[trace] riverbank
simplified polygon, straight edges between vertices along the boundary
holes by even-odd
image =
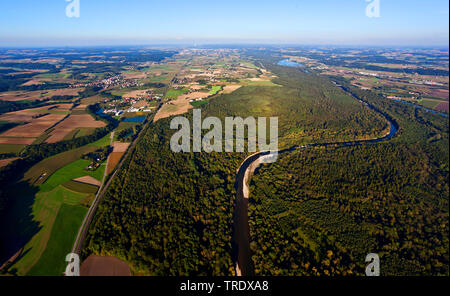
[[[235,265],[236,276],[250,276],[254,275],[254,269],[251,257],[250,242],[250,235],[248,215],[248,205],[250,193],[249,188],[249,183],[253,174],[260,165],[264,162],[264,158],[270,156],[268,151],[256,153],[246,158],[239,168],[237,173],[235,186],[237,191],[236,200],[236,205],[234,215],[234,232],[233,234]],[[294,146],[290,148],[278,151],[279,154],[312,147],[323,147],[332,145],[337,146],[351,146],[378,142],[388,140],[394,136],[398,132],[399,128],[398,124],[391,118],[369,103],[351,93],[340,85],[335,84],[349,95],[365,105],[372,110],[382,115],[386,120],[390,127],[389,133],[378,138],[366,140],[359,140],[343,142],[313,144],[298,146]]]

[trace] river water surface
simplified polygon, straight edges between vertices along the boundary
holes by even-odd
[[[260,164],[262,158],[270,154],[270,152],[258,152],[248,157],[240,166],[236,178],[235,187],[237,192],[236,197],[236,202],[234,214],[233,245],[233,258],[235,265],[236,275],[241,276],[250,276],[254,275],[254,269],[251,257],[250,242],[250,234],[248,218],[248,204],[250,191],[248,187],[251,176]],[[292,151],[304,149],[310,147],[323,147],[332,145],[337,146],[354,146],[366,143],[372,143],[384,141],[393,137],[397,132],[399,128],[397,123],[388,115],[382,112],[372,105],[349,92],[339,84],[334,84],[339,87],[358,101],[374,111],[384,116],[390,127],[389,133],[378,138],[366,140],[359,140],[343,142],[335,142],[315,144],[311,144],[300,146],[294,146],[290,148],[278,151],[279,154]]]

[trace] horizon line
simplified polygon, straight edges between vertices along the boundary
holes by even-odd
[[[285,46],[306,47],[338,47],[361,48],[418,48],[425,49],[440,48],[449,49],[450,45],[448,44],[443,45],[439,44],[428,45],[408,44],[356,44],[350,43],[346,44],[320,43],[279,43],[275,42],[271,43],[252,43],[240,42],[206,43],[197,43],[193,42],[183,43],[182,42],[176,43],[162,43],[155,43],[117,44],[103,44],[89,45],[90,44],[69,45],[0,45],[0,49],[52,49],[75,48],[103,48],[126,47],[180,47],[195,48],[213,46],[247,46],[251,47],[260,46],[280,46],[287,47]]]

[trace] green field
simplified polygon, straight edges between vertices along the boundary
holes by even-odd
[[[140,123],[132,122],[120,122],[118,127],[116,128],[114,136],[114,141],[117,141],[118,134],[122,131],[135,126],[139,124]]]
[[[84,104],[89,105],[97,103],[102,102],[106,99],[105,98],[100,96],[93,96],[91,97],[85,98],[81,100],[81,103]]]
[[[53,129],[49,130],[40,135],[32,144],[35,145],[37,145],[45,142],[50,136],[50,134]]]
[[[33,109],[31,110],[27,110],[24,112],[41,112],[43,114],[49,113],[52,114],[60,114],[66,115],[70,113],[70,111],[55,110],[41,109]]]
[[[167,80],[169,78],[166,76],[156,76],[142,80],[143,83],[160,82]]]
[[[83,75],[89,76],[90,79],[103,79],[110,73],[94,73],[91,72],[87,73],[83,73]]]
[[[13,153],[20,153],[26,145],[7,144],[0,144],[0,154]]]
[[[72,75],[69,73],[47,73],[45,74],[40,74],[33,77],[36,78],[53,79],[66,79],[70,77]]]
[[[241,62],[242,65],[249,68],[254,69],[258,69],[258,67],[256,67],[253,63],[249,62]]]
[[[92,152],[98,149],[96,146],[91,146],[87,145],[79,148],[55,155],[40,162],[29,169],[25,174],[23,180],[28,181],[32,184],[38,185],[42,183],[57,170],[77,160],[79,160],[82,155],[87,153]],[[46,174],[44,178],[40,179],[43,174]]]
[[[118,127],[116,128],[115,133],[119,133],[121,131],[135,126],[139,124],[140,123],[134,122],[120,122]]]
[[[115,91],[111,92],[112,95],[117,96],[122,96],[129,92],[129,90],[127,91]]]
[[[81,115],[88,114],[88,112],[86,110],[82,109],[78,109],[76,110],[72,110],[71,114],[74,115]]]
[[[95,130],[95,128],[76,128],[68,133],[63,139],[64,140],[71,140],[75,138],[78,138],[92,134]]]
[[[26,275],[30,270],[40,259],[45,250],[50,237],[53,227],[56,226],[55,221],[61,206],[65,204],[74,206],[90,195],[73,192],[60,186],[49,192],[36,193],[28,188],[17,188],[17,193],[21,198],[17,200],[8,213],[8,220],[12,221],[6,232],[13,232],[12,237],[19,235],[26,236],[30,238],[24,247],[24,252],[21,257],[12,267],[20,275]],[[66,234],[57,236],[58,240],[50,243],[55,246],[62,244],[58,241],[60,239],[73,241],[74,237],[70,230],[62,232]],[[80,219],[79,224],[83,218],[76,215],[69,215],[65,214],[66,219]],[[56,257],[51,260],[61,260]],[[29,217],[25,215],[29,211]],[[61,252],[67,252],[64,248]]]
[[[105,147],[109,145],[110,145],[110,140],[111,136],[112,135],[108,134],[107,135],[97,141],[93,143],[89,144],[89,146],[101,147]]]
[[[65,135],[63,139],[64,141],[67,140],[71,140],[75,138],[76,138],[77,135],[80,131],[81,130],[77,128],[73,130],[72,130],[66,135]]]
[[[79,132],[76,136],[76,138],[78,138],[84,136],[91,135],[95,130],[95,128],[79,128]]]
[[[141,71],[147,72],[151,72],[153,70],[163,70],[168,71],[172,71],[176,70],[168,65],[157,65],[155,66],[154,66],[147,68],[142,69]]]
[[[174,99],[180,96],[189,91],[189,89],[185,88],[181,89],[171,89],[167,92],[166,97],[167,98],[172,98]]]
[[[212,88],[210,92],[209,93],[213,95],[217,94],[218,92],[222,90],[222,86],[212,86]]]
[[[276,84],[271,81],[253,81],[245,79],[241,79],[240,82],[241,84],[249,86],[281,86],[277,84]]]
[[[77,231],[87,210],[80,203],[84,204],[94,196],[98,188],[94,186],[71,181],[72,179],[84,176],[91,176],[100,181],[103,177],[105,163],[93,172],[83,170],[91,161],[80,159],[81,155],[95,151],[99,147],[87,145],[80,148],[59,154],[44,160],[34,166],[26,172],[22,185],[14,186],[14,194],[21,197],[15,201],[7,217],[8,221],[13,221],[5,232],[10,233],[8,237],[19,235],[29,237],[25,246],[23,255],[12,267],[18,274],[43,275],[60,275],[64,264],[65,255],[69,252]],[[34,187],[30,187],[25,184],[38,184]],[[99,141],[97,145],[102,145],[104,141]],[[109,140],[109,134],[105,138]],[[24,219],[19,217],[29,217]],[[29,211],[28,215],[24,214]]]
[[[39,192],[47,192],[52,190],[58,186],[67,182],[73,179],[85,176],[89,176],[93,177],[101,182],[104,173],[105,165],[101,165],[97,170],[93,171],[87,171],[83,169],[90,164],[90,161],[81,159],[71,163],[63,167],[52,174],[39,188]]]
[[[59,210],[52,229],[51,234],[44,252],[37,263],[30,271],[27,275],[36,276],[55,276],[62,275],[67,265],[65,261],[66,255],[70,253],[78,230],[87,211],[87,208],[77,205],[71,205],[63,203]]]
[[[208,101],[206,100],[202,100],[204,101],[195,101],[190,103],[191,105],[195,107],[199,107],[208,103]]]
[[[102,180],[105,164],[93,172],[83,170],[91,161],[78,159],[82,154],[93,151],[97,147],[85,146],[78,149],[56,155],[39,163],[30,169],[26,174],[27,179],[34,181],[42,175],[42,171],[46,171],[50,177],[38,187],[28,188],[16,188],[21,199],[17,200],[9,214],[19,218],[27,208],[26,204],[30,204],[31,211],[30,215],[31,221],[25,224],[21,222],[11,226],[9,230],[20,233],[29,231],[30,225],[39,225],[31,235],[29,240],[25,247],[27,251],[23,256],[13,267],[21,274],[27,274],[32,267],[31,274],[35,275],[42,274],[61,274],[56,270],[61,267],[62,261],[59,265],[54,262],[61,260],[58,256],[67,252],[67,247],[72,244],[77,230],[87,209],[79,205],[82,201],[91,198],[97,190],[98,187],[70,181],[73,179],[84,176],[92,176],[98,180]],[[59,215],[59,208],[63,208],[63,213]],[[60,223],[64,216],[66,220]],[[46,249],[47,241],[49,249]],[[70,216],[67,211],[71,212]]]
[[[63,184],[62,186],[67,189],[73,191],[81,193],[94,194],[96,194],[99,188],[98,186],[92,185],[71,180]]]
[[[423,99],[418,102],[418,103],[423,106],[427,108],[433,109],[438,106],[441,102],[439,101],[431,100],[427,99]]]

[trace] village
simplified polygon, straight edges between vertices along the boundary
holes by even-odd
[[[70,85],[70,88],[79,88],[94,87],[102,89],[107,89],[111,88],[116,87],[123,89],[134,87],[138,87],[143,85],[143,83],[139,83],[139,79],[126,79],[124,76],[120,75],[116,75],[103,79],[87,83],[75,83]]]

